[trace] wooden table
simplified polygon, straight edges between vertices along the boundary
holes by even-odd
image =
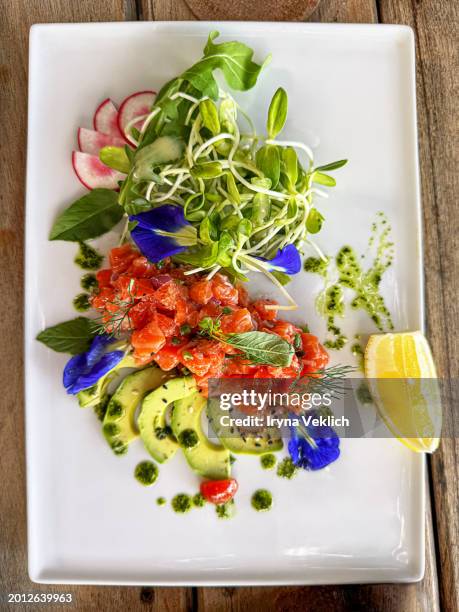
[[[458,479],[459,435],[442,441],[441,449],[429,460],[430,501],[427,522],[426,572],[423,582],[410,585],[371,585],[312,587],[214,588],[55,587],[30,583],[26,568],[26,534],[22,351],[24,177],[25,173],[28,36],[29,25],[39,22],[76,22],[132,20],[190,20],[195,18],[183,0],[7,0],[1,9],[1,124],[2,138],[0,180],[1,323],[0,386],[2,391],[0,428],[1,442],[0,483],[0,610],[7,610],[6,593],[71,592],[75,603],[61,608],[85,610],[151,610],[179,612],[183,610],[230,611],[357,610],[410,612],[417,610],[459,610],[458,525]],[[458,260],[459,236],[457,205],[459,159],[453,141],[453,131],[458,122],[454,96],[457,91],[458,56],[452,37],[459,17],[455,0],[323,0],[310,20],[328,22],[376,22],[409,24],[416,32],[418,108],[424,228],[427,329],[441,376],[453,378],[459,374],[458,312],[459,284]],[[452,399],[444,408],[447,425],[453,429],[452,411],[457,408]],[[11,609],[20,610],[28,606],[16,603]]]

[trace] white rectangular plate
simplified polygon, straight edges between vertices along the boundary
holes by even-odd
[[[195,492],[199,483],[179,456],[160,469],[160,478],[152,489],[140,487],[133,477],[134,466],[146,455],[140,443],[134,443],[125,457],[115,457],[102,438],[99,424],[91,412],[80,410],[74,398],[66,396],[60,379],[67,356],[53,352],[35,341],[36,334],[45,327],[76,316],[70,302],[79,289],[79,271],[72,263],[76,247],[70,243],[46,241],[55,215],[84,191],[74,175],[70,161],[78,126],[91,127],[93,109],[107,96],[119,102],[132,91],[159,87],[199,58],[212,23],[125,23],[34,26],[31,31],[26,236],[26,382],[29,562],[30,577],[38,582],[176,585],[304,584],[419,580],[424,572],[424,457],[412,453],[395,440],[343,440],[341,459],[320,473],[303,472],[291,483],[262,470],[256,458],[239,457],[233,469],[240,482],[235,519],[220,521],[210,505],[182,517],[155,505],[157,494],[170,498],[178,492]],[[400,26],[228,23],[218,25],[224,39],[239,39],[253,47],[258,60],[272,52],[272,62],[253,91],[237,97],[262,129],[269,100],[279,85],[289,93],[289,118],[284,135],[311,143],[319,163],[349,157],[349,165],[336,173],[338,186],[321,206],[328,220],[317,241],[330,254],[347,242],[362,251],[377,211],[384,210],[392,223],[397,252],[395,263],[384,279],[384,291],[398,330],[423,328],[418,169],[416,139],[413,36],[411,30]],[[294,292],[301,305],[295,320],[308,321],[313,332],[324,337],[324,323],[313,313],[317,279],[303,273],[294,282]],[[250,508],[250,494],[261,485],[272,490],[276,504],[272,511],[259,515]],[[375,331],[365,314],[356,314],[344,325],[349,333]],[[348,349],[337,356],[341,363],[352,360]]]

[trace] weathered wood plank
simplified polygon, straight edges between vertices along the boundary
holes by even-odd
[[[418,117],[420,148],[424,232],[427,330],[440,375],[451,382],[450,401],[444,405],[444,430],[447,436],[443,440],[439,451],[433,455],[430,462],[434,518],[436,521],[440,599],[442,610],[455,611],[459,610],[459,479],[458,475],[459,455],[459,430],[454,431],[454,423],[459,422],[453,417],[458,405],[457,377],[459,370],[459,346],[456,340],[459,315],[459,219],[457,212],[458,175],[459,156],[457,145],[457,126],[459,122],[457,73],[459,66],[457,46],[457,25],[459,18],[459,7],[457,3],[437,0],[430,2],[419,2],[380,0],[380,15],[385,22],[407,24],[414,28],[416,34]]]
[[[191,605],[191,589],[147,589],[120,587],[67,587],[33,584],[27,576],[24,444],[22,355],[23,339],[23,318],[22,311],[24,190],[27,114],[28,31],[31,24],[41,22],[113,21],[136,18],[135,0],[80,0],[74,3],[63,0],[14,0],[3,5],[0,15],[0,29],[2,33],[0,106],[3,132],[0,171],[0,259],[2,263],[0,270],[0,319],[2,346],[0,353],[0,387],[2,391],[0,430],[2,457],[0,464],[0,480],[3,484],[0,500],[0,609],[6,610],[6,593],[72,593],[74,605],[52,606],[53,610],[76,608],[80,610],[152,610],[169,611],[188,610]],[[10,609],[21,610],[30,609],[31,604],[13,604]]]

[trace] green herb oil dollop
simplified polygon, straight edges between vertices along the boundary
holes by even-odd
[[[157,480],[158,474],[158,468],[153,462],[149,461],[143,461],[136,466],[134,473],[135,478],[144,486],[151,486]]]
[[[260,459],[260,461],[262,468],[266,470],[270,470],[274,468],[277,462],[277,459],[275,455],[271,453],[267,453],[269,454],[262,455]]]
[[[192,500],[190,496],[186,494],[181,493],[174,496],[171,502],[172,507],[175,512],[181,514],[187,513],[192,507]]]
[[[83,269],[88,270],[95,270],[99,269],[101,265],[103,260],[103,256],[98,253],[98,251],[84,242],[79,242],[79,251],[74,261],[78,265]]]
[[[298,472],[298,468],[294,464],[290,457],[285,457],[279,464],[277,470],[277,476],[291,480],[295,476],[296,476]]]
[[[251,502],[252,507],[257,511],[266,511],[270,510],[273,504],[273,500],[272,495],[268,490],[264,489],[259,489],[252,495]]]

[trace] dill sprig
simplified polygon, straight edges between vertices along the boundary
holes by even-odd
[[[138,303],[138,299],[133,295],[132,291],[135,279],[131,279],[127,288],[128,296],[127,298],[122,298],[116,297],[111,301],[107,301],[107,304],[110,304],[116,308],[108,313],[109,317],[104,320],[101,318],[98,319],[97,330],[99,334],[107,334],[113,336],[119,336],[124,331],[131,331],[132,327],[131,323],[130,314],[131,308]],[[127,326],[125,325],[127,321]]]
[[[349,374],[354,372],[358,369],[353,366],[339,365],[324,368],[304,375],[299,375],[292,385],[292,387],[297,386],[304,387],[308,393],[320,393],[318,394],[328,393],[334,395],[339,395],[345,393],[343,382]]]

